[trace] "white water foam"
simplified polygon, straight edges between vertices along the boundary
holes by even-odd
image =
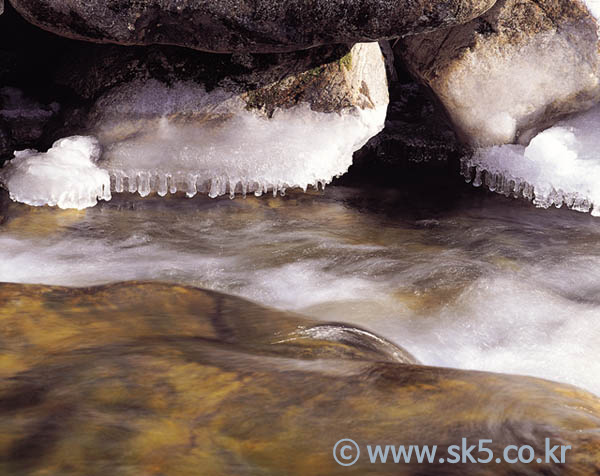
[[[371,330],[405,348],[425,364],[530,375],[579,385],[600,395],[600,360],[596,359],[600,336],[600,225],[586,216],[555,211],[545,212],[487,199],[484,209],[470,204],[456,207],[446,215],[436,213],[431,225],[421,228],[409,218],[414,210],[393,220],[332,198],[340,190],[331,188],[323,198],[298,195],[289,199],[232,201],[136,199],[133,206],[121,196],[107,204],[80,212],[42,210],[8,220],[0,229],[0,281],[82,286],[126,280],[158,280],[208,288],[245,297],[261,304],[298,312],[320,320],[347,322]],[[360,194],[353,189],[350,198]],[[40,232],[53,223],[47,233]]]
[[[96,163],[100,154],[100,146],[95,138],[83,136],[75,136],[57,141],[45,154],[34,150],[15,151],[15,157],[0,170],[0,182],[8,189],[12,200],[34,206],[48,205],[63,208],[72,208],[81,209],[94,206],[98,199],[111,200],[109,174],[98,167]]]
[[[462,162],[462,174],[476,186],[484,185],[491,190],[509,196],[524,197],[530,200],[538,207],[547,208],[553,205],[557,207],[564,205],[575,210],[585,212],[591,211],[593,216],[600,216],[600,134],[598,130],[600,123],[600,105],[590,110],[561,122],[535,136],[527,147],[516,145],[506,145],[483,148],[476,151],[472,157],[464,158]]]

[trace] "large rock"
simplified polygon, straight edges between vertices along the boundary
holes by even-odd
[[[472,145],[478,146],[528,141],[535,132],[550,125],[560,117],[589,107],[600,99],[600,64],[598,52],[598,23],[583,3],[577,0],[501,0],[484,15],[464,25],[403,39],[397,47],[413,74],[431,88],[447,112],[462,140]]]
[[[340,112],[348,108],[367,109],[387,104],[389,98],[384,59],[378,43],[361,43],[354,46],[334,45],[289,53],[224,55],[195,52],[182,48],[164,46],[126,47],[78,43],[65,55],[53,80],[86,100],[96,104],[90,121],[92,126],[111,117],[116,120],[130,114],[138,118],[135,112],[126,113],[125,108],[135,109],[136,100],[129,94],[119,93],[135,85],[138,89],[148,83],[158,83],[172,89],[185,85],[191,88],[201,88],[207,93],[221,92],[215,100],[228,105],[232,102],[271,118],[276,109],[287,109],[306,104],[311,110],[324,113]],[[197,104],[186,102],[187,98],[179,98],[178,104],[156,97],[143,105],[146,118],[154,114],[202,115],[209,109],[206,104],[196,99]]]
[[[110,42],[127,45],[168,44],[215,52],[276,52],[296,50],[326,44],[370,41],[430,30],[436,28],[465,22],[482,14],[494,4],[494,0],[435,0],[415,2],[404,0],[360,0],[349,2],[341,0],[196,0],[183,2],[178,0],[148,0],[143,2],[66,0],[11,0],[12,4],[32,23],[61,35],[99,42]]]
[[[577,388],[532,378],[419,366],[402,349],[364,330],[337,324],[321,324],[296,315],[270,310],[234,297],[192,288],[156,283],[122,283],[92,288],[69,288],[11,284],[0,284],[0,348],[0,473],[5,474],[99,475],[278,474],[294,475],[321,474],[333,475],[398,474],[490,475],[533,474],[590,475],[600,472],[600,400]],[[366,445],[438,445],[433,463],[417,463],[414,453],[410,462],[379,464],[371,464]],[[498,458],[517,458],[517,448],[502,453],[507,445],[529,445],[537,462],[443,463],[439,460],[449,458],[448,446],[461,444],[466,437],[472,458],[485,460],[490,456],[479,448],[479,439]],[[339,467],[332,454],[335,443],[342,438],[353,438],[363,451],[353,466]],[[554,445],[570,445],[563,464],[545,458],[546,437]]]

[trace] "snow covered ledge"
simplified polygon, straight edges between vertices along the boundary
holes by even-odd
[[[476,186],[484,185],[491,190],[508,196],[521,197],[531,200],[538,207],[547,208],[553,205],[557,207],[564,205],[577,211],[588,212],[595,216],[600,216],[600,104],[589,111],[579,114],[540,133],[533,138],[528,146],[514,145],[506,145],[481,148],[471,157],[464,158],[462,162],[462,173],[467,181]]]
[[[228,194],[233,198],[237,194],[253,193],[258,196],[270,191],[275,195],[279,192],[283,195],[286,189],[325,186],[335,177],[344,174],[352,163],[353,154],[384,127],[386,107],[363,110],[350,110],[337,113],[323,113],[312,111],[306,104],[289,109],[278,110],[268,119],[251,111],[240,110],[227,120],[209,120],[201,127],[186,123],[181,124],[163,117],[141,135],[108,146],[101,166],[110,173],[113,190],[117,192],[137,192],[143,197],[154,191],[161,196],[183,190],[190,198],[199,193],[206,193],[212,197]]]
[[[97,161],[95,138],[74,137],[57,142],[46,154],[31,152],[19,153],[1,172],[0,178],[15,200],[34,205],[56,205],[69,208],[81,208],[94,205],[97,199],[110,199],[107,176],[113,192],[138,192],[142,197],[154,192],[162,196],[180,191],[191,197],[198,193],[207,193],[210,197],[251,193],[258,195],[267,192],[284,194],[286,189],[324,186],[335,177],[345,173],[352,162],[352,154],[383,129],[389,100],[384,60],[377,43],[356,44],[345,58],[299,76],[325,75],[317,80],[320,90],[311,94],[320,101],[317,108],[308,100],[288,107],[277,107],[269,115],[264,108],[249,107],[253,92],[235,90],[224,85],[207,91],[203,84],[193,81],[173,81],[169,84],[155,79],[139,79],[115,86],[98,99],[91,114],[93,121],[91,132],[104,150],[102,158]],[[299,84],[312,84],[304,78],[290,77],[270,88],[266,97],[280,92],[287,97],[287,88],[295,90]],[[323,94],[332,96],[330,110],[323,106]]]

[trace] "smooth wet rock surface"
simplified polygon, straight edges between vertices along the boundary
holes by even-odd
[[[415,33],[466,22],[482,14],[495,3],[491,0],[434,0],[415,2],[388,0],[362,0],[351,2],[324,0],[313,2],[305,0],[229,0],[225,1],[199,0],[184,3],[172,0],[155,0],[143,2],[56,0],[11,0],[12,5],[31,22],[55,33],[72,38],[129,45],[168,44],[215,52],[275,52],[299,50],[325,44],[365,42]]]
[[[587,109],[600,99],[600,57],[598,53],[598,22],[584,4],[578,0],[545,0],[541,2],[530,1],[502,0],[480,17],[464,25],[406,38],[397,44],[397,51],[405,60],[410,70],[430,88],[444,107],[461,139],[470,145],[483,146],[516,142],[527,143],[535,133],[551,125],[565,115]]]
[[[488,446],[499,455],[506,444],[529,444],[541,456],[545,439],[572,447],[560,474],[590,474],[599,470],[600,434],[600,402],[593,395],[572,387],[529,378],[417,366],[404,363],[403,351],[368,334],[347,342],[334,324],[324,335],[306,318],[269,310],[232,297],[191,288],[155,283],[120,283],[114,285],[83,289],[7,284],[0,285],[0,342],[4,351],[0,359],[0,468],[4,474],[33,474],[43,472],[65,475],[124,474],[196,474],[199,470],[213,474],[315,474],[363,474],[374,469],[366,454],[351,468],[340,468],[332,457],[333,446],[340,438],[352,438],[361,444],[438,444],[437,457],[448,457],[446,446],[461,443],[461,438],[494,440]],[[536,474],[557,470],[551,463],[494,464],[494,474]],[[487,465],[476,464],[440,465],[436,460],[427,470],[456,474],[487,474]],[[377,472],[397,474],[396,464],[377,465]],[[421,471],[422,464],[404,464],[405,471]]]

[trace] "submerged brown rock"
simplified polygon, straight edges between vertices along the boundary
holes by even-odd
[[[12,5],[29,21],[47,30],[71,38],[131,45],[166,44],[182,46],[210,52],[273,52],[292,51],[327,44],[364,42],[400,36],[465,22],[482,14],[494,4],[494,0],[434,0],[415,2],[392,0],[360,0],[349,2],[338,0],[197,0],[184,2],[173,0],[153,0],[144,2],[59,0],[11,0]]]
[[[600,99],[600,57],[598,53],[598,23],[583,3],[578,0],[501,0],[482,16],[460,26],[405,38],[398,44],[397,49],[415,76],[431,89],[445,109],[455,128],[464,142],[477,146],[529,141],[533,134],[557,121],[562,116],[589,108]]]
[[[375,470],[384,474],[435,474],[488,474],[492,467],[495,474],[591,474],[600,470],[600,401],[590,394],[572,387],[530,378],[427,367],[404,363],[412,360],[404,351],[367,332],[341,325],[318,324],[301,317],[269,310],[236,298],[197,289],[154,283],[126,283],[85,289],[9,284],[0,285],[0,473],[5,474],[59,474],[64,475],[125,474],[363,474]],[[505,445],[530,445],[541,456],[546,437],[554,444],[571,445],[565,464],[440,464],[370,464],[366,444],[440,444],[437,457],[447,457],[445,446],[461,443],[461,438],[494,440],[488,446],[498,457]],[[333,460],[332,448],[340,438],[353,438],[364,452],[354,466],[343,468]]]

